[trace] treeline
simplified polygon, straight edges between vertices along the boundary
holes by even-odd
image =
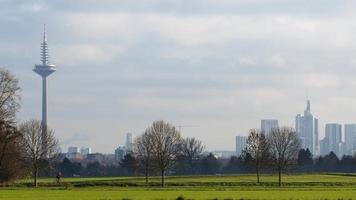
[[[356,157],[349,156],[345,156],[340,159],[332,152],[330,154],[313,159],[311,152],[307,149],[300,149],[300,141],[296,134],[291,128],[285,127],[274,130],[266,138],[263,133],[258,130],[251,130],[247,142],[247,147],[240,156],[233,156],[229,159],[223,158],[218,158],[212,154],[204,154],[204,147],[200,141],[194,138],[181,138],[179,133],[175,130],[174,126],[162,121],[157,121],[135,140],[134,151],[124,157],[117,165],[107,166],[101,165],[97,162],[91,163],[84,166],[79,163],[71,163],[67,158],[62,162],[57,164],[56,170],[60,171],[66,176],[71,176],[75,175],[84,176],[137,176],[144,175],[146,178],[146,184],[149,185],[149,176],[162,176],[162,185],[164,185],[164,175],[207,175],[226,174],[249,173],[256,173],[256,182],[259,183],[259,173],[278,173],[281,185],[281,177],[283,172],[356,172]],[[161,159],[164,161],[157,161]]]
[[[171,175],[206,175],[229,174],[251,173],[255,173],[255,162],[251,155],[246,152],[239,156],[233,156],[229,158],[218,158],[212,154],[203,155],[196,159],[195,159],[193,164],[189,163],[187,159],[183,157],[178,158],[169,173]],[[98,162],[92,162],[85,164],[85,165],[79,162],[73,162],[66,158],[61,162],[57,162],[49,174],[45,169],[41,174],[43,176],[54,176],[56,172],[60,171],[64,177],[82,176],[86,177],[115,176],[137,176],[144,175],[144,170],[140,167],[139,162],[132,154],[128,154],[116,165],[103,165]],[[339,159],[333,151],[330,154],[313,159],[312,155],[309,150],[301,149],[298,154],[296,165],[292,167],[287,171],[292,172],[331,172],[356,173],[356,157],[346,155]],[[261,170],[261,173],[273,173],[273,169],[268,165]],[[160,175],[151,170],[152,175]]]

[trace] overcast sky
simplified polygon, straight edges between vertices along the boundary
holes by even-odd
[[[249,128],[259,128],[261,118],[277,118],[281,125],[294,126],[294,117],[305,109],[307,96],[311,99],[312,113],[319,118],[321,136],[326,122],[350,123],[356,120],[356,2],[349,0],[159,0],[107,0],[103,1],[85,0],[54,0],[48,1],[20,0],[0,0],[0,66],[8,69],[19,78],[22,91],[22,107],[18,116],[20,120],[41,117],[41,78],[32,71],[35,64],[40,62],[39,51],[44,22],[46,24],[51,62],[57,65],[57,72],[49,77],[49,125],[55,130],[64,150],[68,145],[91,146],[94,152],[113,152],[118,145],[123,145],[126,131],[138,135],[155,120],[163,119],[176,125],[191,126],[182,128],[183,136],[197,137],[202,140],[209,150],[234,150],[235,135],[247,135]]]

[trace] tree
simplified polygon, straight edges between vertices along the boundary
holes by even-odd
[[[152,148],[153,158],[156,164],[156,168],[160,171],[161,177],[161,184],[163,188],[164,182],[165,174],[170,168],[177,157],[181,150],[180,145],[181,147],[181,134],[177,131],[175,127],[170,124],[163,121],[155,121],[146,131],[152,138]]]
[[[255,162],[251,155],[246,151],[244,149],[241,154],[238,158],[240,162],[240,166],[239,167],[242,172],[246,172],[250,173],[254,171],[255,171]]]
[[[241,159],[240,159],[236,156],[231,156],[229,160],[223,170],[225,174],[226,173],[237,173],[241,171],[240,167],[241,165]]]
[[[203,174],[214,174],[218,173],[220,168],[220,164],[217,158],[211,153],[210,154],[203,158],[201,163],[202,171]]]
[[[19,102],[21,98],[19,94],[20,88],[18,85],[18,79],[7,70],[1,69],[0,70],[0,119],[7,122],[14,122],[16,114],[20,106]]]
[[[339,166],[338,168],[340,171],[350,173],[354,171],[354,160],[352,156],[350,155],[344,155],[339,162]]]
[[[20,96],[19,94],[20,88],[18,85],[18,79],[7,70],[3,69],[0,69],[0,182],[10,181],[10,180],[19,176],[25,172],[24,165],[20,149],[21,147],[19,143],[20,139],[20,135],[16,128],[15,117],[18,110],[20,106]]]
[[[16,178],[19,178],[26,174],[27,170],[25,163],[23,161],[23,156],[21,151],[20,136],[21,136],[17,128],[2,120],[0,120],[0,182],[7,182],[12,180]]]
[[[260,181],[259,174],[260,174],[260,170],[266,160],[268,159],[269,155],[269,149],[267,141],[264,134],[260,132],[260,131],[256,129],[251,129],[253,130],[250,130],[248,138],[246,144],[246,152],[250,154],[254,162],[254,165],[256,173],[257,183],[261,182]]]
[[[33,119],[28,121],[21,124],[20,127],[20,132],[22,135],[22,144],[24,152],[25,159],[31,164],[32,168],[33,175],[34,181],[34,186],[37,187],[37,178],[39,169],[44,167],[42,166],[43,161],[53,159],[58,152],[58,143],[54,136],[54,131],[48,128],[44,135],[42,130],[41,122]]]
[[[302,171],[307,171],[312,170],[313,164],[313,157],[309,149],[300,149],[299,154],[298,152],[298,157],[297,161],[298,165]]]
[[[153,151],[153,143],[152,138],[148,131],[146,131],[146,132],[137,138],[136,139],[134,143],[134,152],[137,157],[138,163],[138,165],[143,167],[145,175],[146,185],[147,186],[149,186],[149,174],[151,166],[152,165],[151,162]]]
[[[335,153],[332,150],[329,154],[324,157],[323,168],[323,170],[328,172],[332,172],[337,170],[337,165],[338,167],[339,160]]]
[[[295,131],[288,127],[283,127],[281,128],[273,129],[269,135],[268,138],[269,147],[273,166],[275,167],[278,172],[278,183],[281,187],[281,175],[282,171],[287,169],[289,167],[296,164],[297,160],[298,153],[300,149],[300,141]]]
[[[205,148],[201,141],[196,139],[197,138],[186,138],[182,140],[181,149],[181,153],[182,153],[181,157],[181,161],[183,162],[184,171],[190,174],[194,173],[196,170],[196,166],[198,160],[202,155],[203,152]]]
[[[137,162],[136,158],[129,153],[130,154],[126,154],[122,160],[120,161],[120,165],[124,170],[124,174],[127,176],[131,176],[135,175],[137,167]]]
[[[63,176],[66,177],[71,177],[76,174],[77,175],[81,174],[82,168],[82,167],[81,163],[77,162],[71,162],[68,158],[64,158],[62,162],[59,165],[59,169]]]
[[[85,173],[83,173],[87,176],[92,176],[90,177],[97,176],[101,176],[103,175],[103,171],[102,168],[103,168],[98,161],[96,161],[94,162],[88,163],[85,169]]]

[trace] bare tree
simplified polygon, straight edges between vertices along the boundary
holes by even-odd
[[[260,181],[260,177],[259,176],[261,167],[263,167],[263,165],[268,158],[269,156],[269,149],[267,141],[264,134],[259,130],[257,129],[251,129],[249,133],[248,140],[247,138],[246,150],[251,156],[253,158],[256,172],[257,183],[261,182]]]
[[[165,174],[169,169],[172,165],[177,156],[180,152],[181,136],[179,132],[177,131],[175,127],[170,124],[163,121],[155,121],[146,131],[152,138],[152,143],[153,157],[157,168],[161,174],[161,184],[163,188],[164,182]]]
[[[23,161],[23,159],[20,142],[21,140],[20,134],[16,127],[4,121],[0,120],[0,182],[7,182],[12,180],[16,178],[20,178],[26,175],[27,169],[26,165]]]
[[[273,166],[277,169],[278,173],[279,181],[279,186],[281,186],[281,175],[282,171],[293,165],[297,164],[298,153],[300,149],[300,142],[299,138],[296,133],[292,128],[287,127],[283,127],[278,129],[273,129],[268,136],[268,143],[269,143]]]
[[[20,131],[22,135],[22,145],[24,149],[24,155],[27,161],[31,164],[32,168],[33,175],[34,181],[34,186],[37,187],[37,181],[38,173],[39,169],[44,166],[41,165],[43,161],[48,161],[54,157],[58,152],[58,143],[54,136],[54,131],[50,129],[47,129],[47,133],[43,134],[42,130],[41,122],[33,119],[28,121],[21,124],[20,127]]]
[[[134,146],[134,152],[137,157],[138,160],[140,165],[143,166],[145,172],[146,186],[149,186],[149,174],[152,163],[151,164],[152,159],[153,149],[153,143],[152,138],[148,131],[142,134],[142,135],[135,139]]]
[[[193,137],[194,138],[186,138],[182,140],[181,148],[182,154],[182,156],[184,160],[188,166],[188,169],[189,173],[193,173],[195,161],[199,159],[203,152],[205,148],[201,141]]]
[[[20,103],[20,96],[19,94],[20,88],[18,85],[18,79],[7,70],[1,69],[0,70],[0,114],[1,120],[13,122],[16,114],[20,106],[19,101]]]
[[[8,181],[22,173],[17,170],[19,168],[16,166],[22,166],[21,160],[21,155],[19,149],[19,134],[16,128],[15,117],[18,110],[20,106],[20,97],[19,93],[20,89],[18,85],[18,79],[7,70],[3,69],[0,69],[0,181]]]

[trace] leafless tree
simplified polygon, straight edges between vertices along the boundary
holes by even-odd
[[[16,170],[20,168],[16,166],[22,166],[21,159],[20,151],[19,150],[20,146],[18,145],[19,141],[19,134],[16,128],[15,117],[18,110],[20,106],[20,97],[19,93],[20,89],[18,85],[18,79],[7,70],[3,69],[0,69],[0,181],[8,181],[18,175],[22,173]]]
[[[180,133],[176,129],[175,127],[170,124],[163,121],[155,121],[146,131],[152,138],[152,147],[153,157],[155,165],[161,174],[161,184],[163,188],[164,182],[165,174],[169,169],[172,165],[178,154],[180,153],[181,137]]]
[[[18,79],[7,70],[1,69],[0,70],[0,114],[1,120],[13,122],[16,114],[20,106],[19,101],[20,103],[20,96],[19,94],[20,88],[18,85]]]
[[[281,175],[282,171],[293,165],[295,165],[297,161],[298,153],[300,149],[300,142],[299,138],[296,133],[292,128],[286,127],[281,127],[283,128],[273,129],[268,136],[268,140],[270,152],[272,158],[272,162],[273,166],[277,169],[278,173],[279,181],[279,186],[281,186]]]
[[[16,178],[20,178],[26,175],[28,169],[23,161],[23,157],[21,149],[21,143],[20,145],[21,138],[19,132],[16,127],[5,122],[0,120],[0,182],[8,182]]]
[[[151,136],[147,130],[146,132],[142,134],[142,135],[135,139],[134,146],[134,152],[137,157],[138,160],[140,165],[143,167],[145,172],[146,186],[149,186],[149,174],[152,163],[153,145],[152,137]]]
[[[186,138],[182,140],[181,149],[182,156],[184,160],[184,163],[187,165],[189,174],[190,173],[193,173],[194,167],[194,162],[199,159],[203,152],[205,148],[201,141],[193,137],[194,138]]]
[[[43,161],[49,161],[57,154],[59,149],[57,140],[54,136],[54,131],[47,128],[47,132],[43,135],[42,129],[41,122],[37,120],[30,120],[25,122],[20,125],[20,131],[22,135],[22,145],[24,149],[24,155],[27,161],[31,164],[32,168],[33,175],[34,181],[34,186],[37,187],[37,182],[38,172],[42,165],[41,165]]]
[[[263,167],[264,163],[265,163],[269,156],[269,147],[266,139],[265,136],[260,130],[256,129],[251,129],[249,133],[248,140],[247,138],[246,150],[251,156],[253,158],[256,172],[257,183],[261,182],[260,181],[260,177],[259,176],[261,167]]]
[[[182,140],[182,154],[186,157],[191,159],[191,160],[199,158],[203,152],[205,148],[205,147],[200,140],[197,140],[197,139],[193,137],[194,138],[186,138]]]

